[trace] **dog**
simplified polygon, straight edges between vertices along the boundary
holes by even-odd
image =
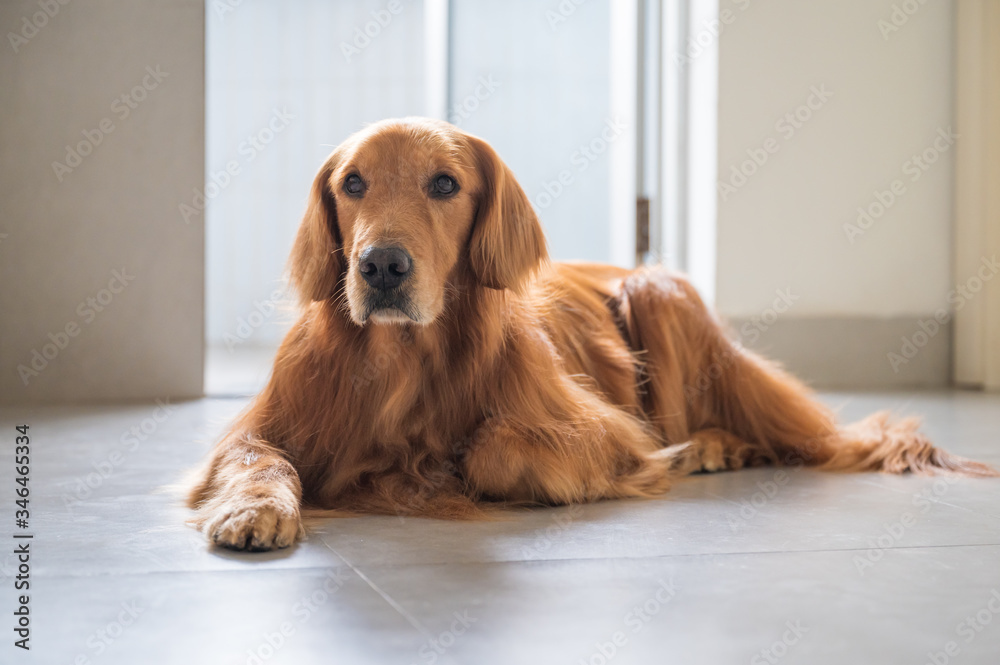
[[[487,142],[440,121],[411,118],[378,122],[349,137],[328,158],[318,172],[288,261],[289,279],[299,295],[301,314],[279,348],[269,382],[218,443],[188,494],[194,522],[215,546],[258,551],[287,547],[304,537],[303,509],[475,519],[495,505],[553,505],[663,494],[678,476],[765,464],[807,464],[824,470],[995,476],[993,468],[934,448],[912,419],[895,422],[884,412],[842,428],[802,383],[774,364],[734,344],[685,277],[657,266],[628,270],[599,264],[550,262],[540,222],[513,174]]]

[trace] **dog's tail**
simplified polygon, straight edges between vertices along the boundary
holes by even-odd
[[[891,420],[887,413],[878,413],[852,425],[838,427],[834,413],[818,401],[807,386],[777,365],[731,342],[692,287],[681,277],[658,269],[639,270],[624,281],[618,308],[631,344],[641,362],[644,377],[645,411],[667,445],[685,443],[701,430],[719,428],[744,442],[744,463],[803,464],[830,471],[873,471],[926,474],[946,473],[970,476],[998,476],[996,471],[988,465],[958,457],[932,445],[920,431],[917,419]]]
[[[765,449],[776,454],[778,464],[790,459],[827,471],[859,472],[872,471],[899,474],[908,472],[921,475],[945,474],[978,477],[1000,476],[991,466],[955,455],[933,445],[920,428],[920,420],[916,418],[893,419],[888,411],[881,411],[849,425],[837,426],[832,412],[818,402],[805,386],[772,364],[742,349],[716,394],[721,406],[719,414],[733,431],[748,441],[762,443]]]
[[[912,417],[893,421],[888,412],[882,411],[840,429],[827,446],[827,459],[819,465],[819,469],[834,471],[880,471],[888,473],[899,473],[910,472],[922,475],[949,474],[976,477],[996,477],[1000,474],[989,465],[955,455],[933,445],[919,429],[920,420]]]

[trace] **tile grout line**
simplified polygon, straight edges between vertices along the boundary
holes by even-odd
[[[845,549],[768,550],[748,551],[680,553],[617,557],[613,556],[540,559],[513,559],[486,561],[429,561],[404,564],[415,567],[466,565],[497,565],[558,563],[573,562],[662,560],[677,558],[750,556],[839,553],[864,552],[871,548],[853,547]],[[249,572],[279,572],[328,570],[332,566],[311,565],[307,566],[262,568],[252,570],[231,568],[198,570],[194,569],[139,571],[125,573],[105,572],[75,574],[69,575],[61,573],[44,573],[46,579],[71,580],[154,575],[201,574],[241,574]],[[364,581],[426,637],[434,637],[414,618],[329,545],[323,544],[335,554]],[[892,546],[885,551],[898,551],[951,548],[985,548],[1000,547],[1000,542],[994,543],[980,543]],[[376,564],[375,568],[397,568],[399,564]]]
[[[387,603],[428,640],[432,640],[436,637],[429,632],[420,622],[388,594],[377,585],[369,578],[328,543],[323,539],[323,544],[338,557],[361,579]]]

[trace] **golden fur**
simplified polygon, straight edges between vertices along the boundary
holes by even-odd
[[[349,138],[328,158],[318,173],[289,262],[290,278],[300,294],[302,313],[278,352],[270,382],[218,444],[188,497],[196,523],[214,544],[241,549],[285,548],[303,536],[301,507],[455,518],[480,515],[483,502],[557,504],[662,494],[677,475],[761,464],[806,464],[836,470],[994,475],[993,469],[934,448],[911,421],[893,422],[883,413],[842,429],[802,384],[771,363],[733,344],[685,278],[655,266],[629,271],[604,265],[550,263],[539,223],[517,180],[487,143],[440,121],[408,119],[375,124]],[[377,295],[362,276],[362,254],[368,247],[402,246],[413,258],[407,279],[392,292]],[[458,183],[458,192],[447,197],[429,194],[442,173]],[[346,180],[354,174],[366,184],[362,196],[348,195]]]

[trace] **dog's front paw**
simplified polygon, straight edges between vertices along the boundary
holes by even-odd
[[[302,525],[298,505],[273,497],[248,499],[227,503],[215,509],[204,523],[204,532],[213,544],[234,550],[264,551],[288,547],[304,537],[305,533]]]

